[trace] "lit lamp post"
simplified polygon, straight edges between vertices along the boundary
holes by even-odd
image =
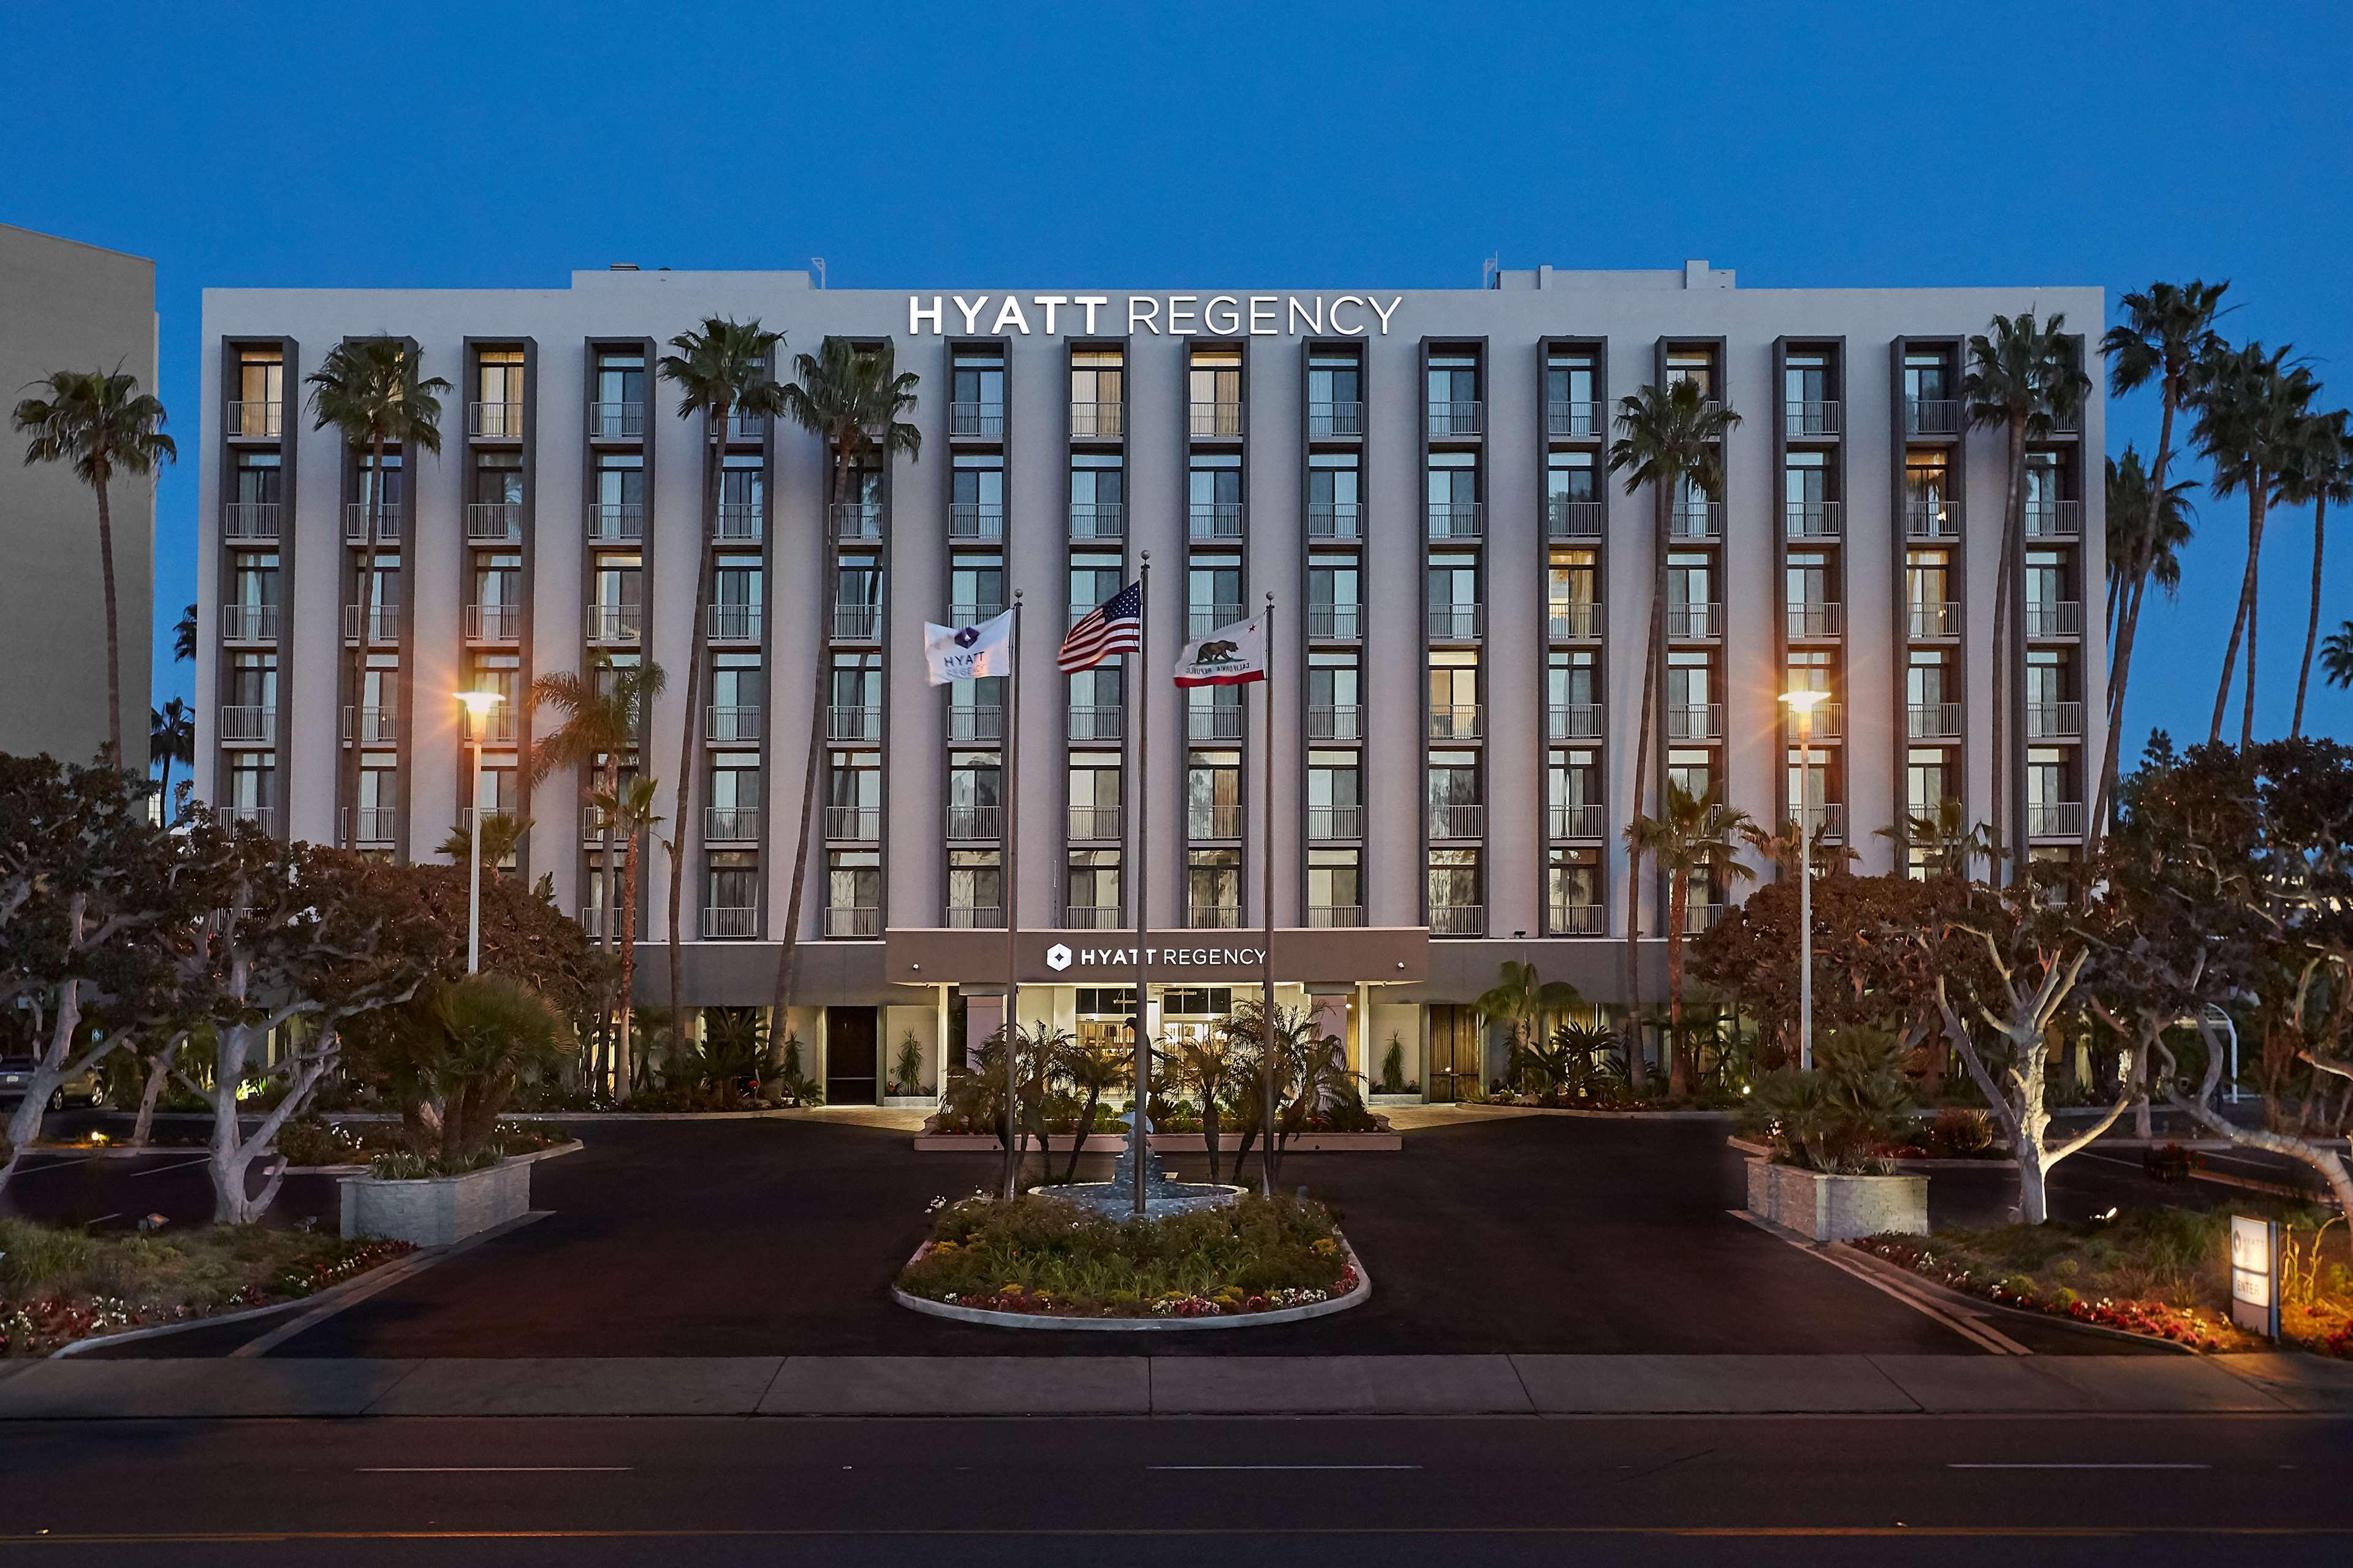
[[[1783,693],[1779,700],[1789,705],[1798,718],[1800,763],[1796,815],[1800,853],[1800,1068],[1812,1067],[1812,1004],[1810,905],[1811,866],[1810,790],[1810,740],[1813,709],[1829,696],[1824,690],[1795,689]]]
[[[468,726],[473,747],[471,805],[470,810],[470,873],[468,973],[480,972],[480,914],[483,749],[486,727],[492,710],[505,700],[500,693],[490,690],[470,690],[456,694],[468,713]]]

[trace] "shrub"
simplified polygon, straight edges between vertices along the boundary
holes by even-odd
[[[1926,1147],[1931,1156],[1942,1158],[1975,1158],[1990,1151],[1994,1142],[1994,1124],[1988,1110],[1947,1106],[1937,1111],[1926,1133]]]
[[[275,1147],[290,1164],[300,1166],[323,1166],[355,1163],[362,1150],[362,1141],[341,1126],[314,1118],[304,1117],[290,1121],[280,1128]]]
[[[1778,1161],[1831,1174],[1884,1174],[1894,1168],[1888,1152],[1906,1130],[1911,1101],[1900,1071],[1900,1055],[1894,1039],[1883,1031],[1841,1030],[1820,1042],[1816,1069],[1781,1068],[1764,1075],[1743,1111],[1743,1126],[1769,1139]]]

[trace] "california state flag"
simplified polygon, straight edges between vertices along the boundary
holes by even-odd
[[[1223,626],[1200,639],[1185,645],[1174,672],[1175,684],[1180,688],[1242,684],[1266,679],[1266,645],[1263,617]]]

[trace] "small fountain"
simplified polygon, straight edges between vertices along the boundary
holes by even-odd
[[[1029,1189],[1032,1193],[1073,1203],[1117,1219],[1134,1214],[1134,1174],[1138,1157],[1145,1161],[1145,1217],[1155,1218],[1232,1204],[1244,1187],[1219,1184],[1181,1183],[1172,1180],[1148,1142],[1152,1129],[1147,1111],[1139,1104],[1117,1120],[1127,1126],[1127,1138],[1115,1158],[1112,1181]]]

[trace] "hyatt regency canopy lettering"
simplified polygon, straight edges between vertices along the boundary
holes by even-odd
[[[1193,946],[1178,945],[1073,947],[1057,942],[1045,950],[1047,968],[1058,974],[1075,969],[1082,971],[1106,970],[1130,972],[1141,962],[1145,967],[1195,970],[1257,970],[1265,961],[1265,949],[1254,946]]]
[[[1026,335],[1147,333],[1172,336],[1388,336],[1403,296],[1344,295],[1192,294],[1119,296],[1122,310],[1113,310],[1114,296],[1045,294],[997,296],[910,295],[907,328],[911,335]]]

